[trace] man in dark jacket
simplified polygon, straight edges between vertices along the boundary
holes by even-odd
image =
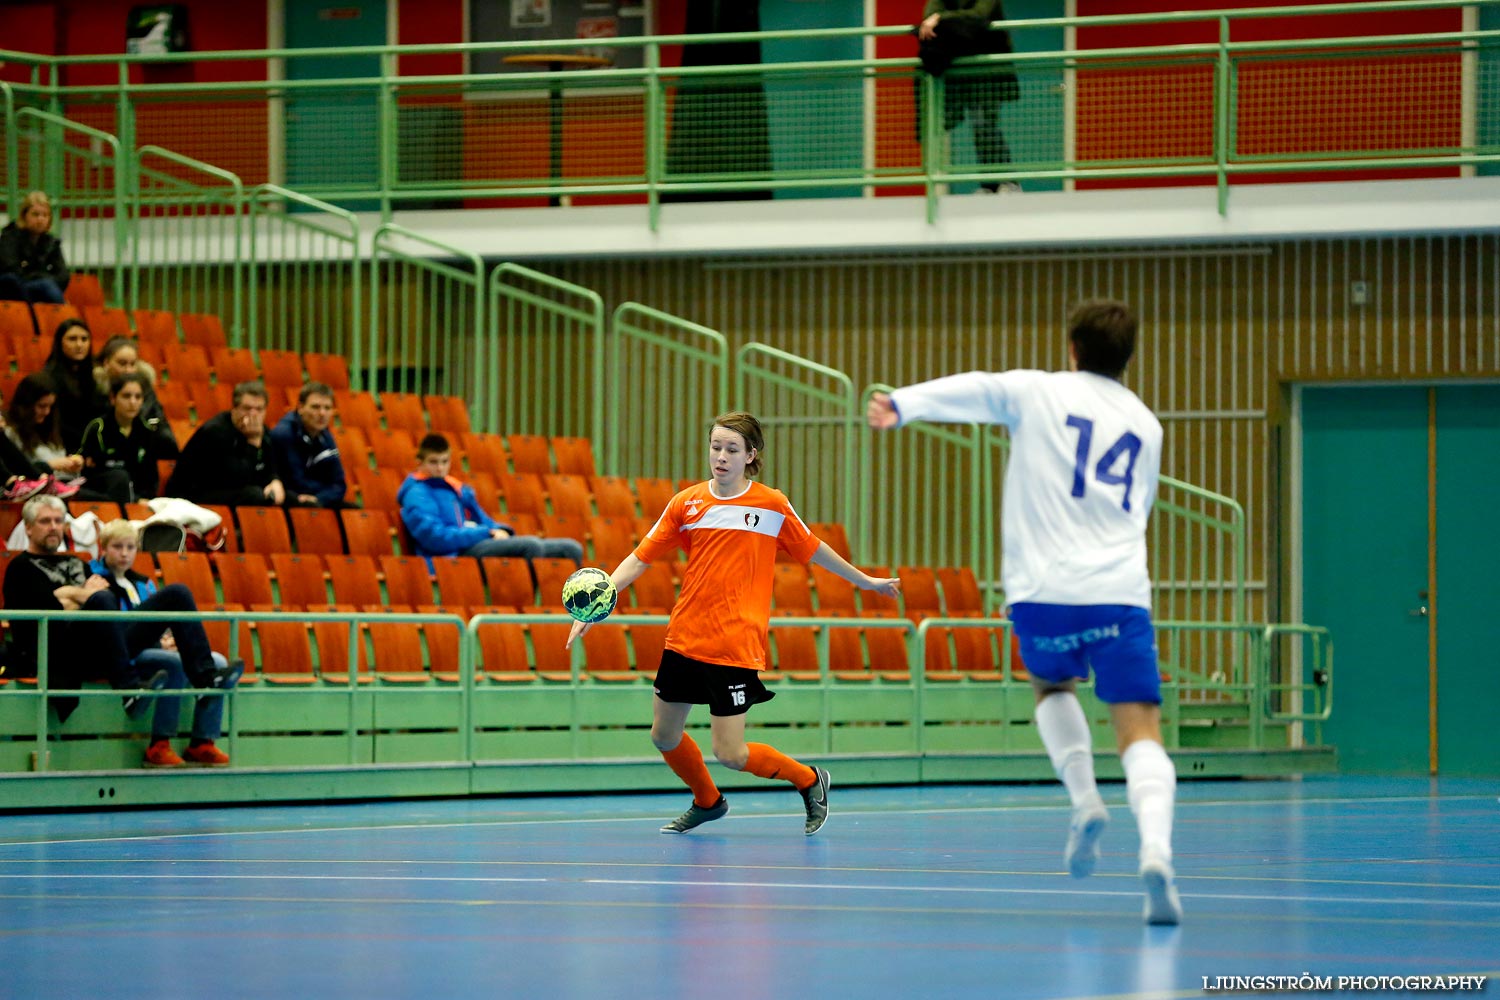
[[[0,299],[62,304],[70,276],[63,257],[60,240],[49,232],[52,222],[51,202],[43,191],[32,191],[21,200],[17,217],[0,231]]]
[[[335,509],[353,505],[346,502],[347,482],[339,451],[329,428],[334,410],[332,390],[322,383],[308,382],[301,388],[297,410],[285,414],[270,432],[271,445],[288,494],[302,504]]]
[[[264,425],[268,395],[263,383],[254,381],[236,384],[233,394],[233,408],[211,418],[200,425],[183,449],[171,478],[163,490],[163,495],[184,498],[200,504],[220,504],[234,506],[258,506],[279,505],[289,502]]]
[[[956,58],[977,55],[1008,54],[1012,49],[1008,33],[989,29],[990,22],[1006,20],[1001,0],[927,0],[916,31],[923,70],[934,76],[944,75]],[[1015,72],[1007,66],[956,70],[944,80],[943,130],[951,131],[967,118],[972,124],[975,151],[979,168],[999,172],[1012,157],[999,124],[1000,103],[1019,99],[1019,83]],[[981,189],[991,192],[1019,190],[1019,184],[997,180],[982,182]],[[917,126],[921,128],[920,100]],[[918,96],[923,90],[918,79]]]
[[[21,511],[29,546],[26,551],[13,556],[6,567],[3,584],[4,605],[8,609],[58,612],[48,623],[48,686],[52,689],[79,689],[83,681],[104,676],[116,689],[163,689],[169,674],[160,668],[143,678],[130,652],[156,643],[169,623],[161,621],[137,623],[129,637],[116,623],[62,613],[80,610],[116,611],[119,607],[104,578],[90,574],[86,563],[62,549],[68,507],[59,498],[45,494],[28,500]],[[39,653],[38,621],[12,620],[4,673],[11,677],[36,677]],[[140,606],[144,610],[195,611],[185,586],[170,587]],[[50,699],[60,721],[65,721],[78,705],[77,696]],[[125,695],[125,709],[129,716],[136,719],[151,705],[137,695]],[[208,657],[206,639],[200,652]]]

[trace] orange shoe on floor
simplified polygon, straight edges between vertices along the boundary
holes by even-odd
[[[169,741],[163,739],[151,743],[144,756],[143,766],[147,768],[168,768],[184,766],[185,762],[172,748]]]
[[[229,756],[217,747],[210,741],[188,748],[185,752],[187,762],[195,766],[220,767],[228,766],[230,762]]]

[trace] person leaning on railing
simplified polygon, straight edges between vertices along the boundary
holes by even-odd
[[[31,191],[21,200],[18,214],[0,233],[0,299],[62,304],[70,276],[63,257],[60,239],[50,233],[52,214],[50,199],[43,191]]]
[[[945,74],[955,59],[966,56],[1004,54],[1012,52],[1008,32],[990,30],[990,22],[1006,20],[1001,0],[927,0],[916,31],[923,70],[934,77]],[[967,117],[972,125],[975,151],[980,168],[998,172],[1012,158],[999,123],[1001,103],[1017,100],[1020,95],[1018,77],[1009,67],[991,67],[981,71],[959,72],[945,81],[943,108],[943,130],[951,132]],[[991,193],[1021,190],[1015,182],[994,180],[981,182],[980,189]],[[922,139],[921,83],[918,79],[918,139]]]

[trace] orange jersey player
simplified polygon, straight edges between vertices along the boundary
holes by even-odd
[[[710,431],[709,454],[712,479],[678,493],[639,546],[614,569],[611,580],[621,592],[644,573],[652,563],[684,549],[688,559],[678,599],[671,614],[662,661],[654,683],[652,741],[672,769],[694,793],[688,811],[661,828],[663,833],[682,833],[728,814],[728,802],[713,782],[697,744],[683,729],[693,704],[709,704],[714,756],[725,766],[767,778],[787,780],[800,791],[806,810],[805,834],[812,835],[822,827],[828,814],[829,775],[825,769],[800,763],[765,744],[745,742],[745,716],[751,706],[774,697],[757,675],[765,666],[776,552],[783,549],[800,561],[828,569],[861,588],[894,597],[900,590],[899,579],[870,577],[846,561],[809,531],[784,494],[750,479],[760,472],[764,438],[760,422],[746,412],[719,415]],[[580,622],[573,625],[569,646],[591,626]]]

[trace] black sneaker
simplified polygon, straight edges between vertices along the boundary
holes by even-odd
[[[144,698],[138,695],[130,695],[123,698],[124,711],[129,719],[140,719],[150,707],[152,699]],[[141,680],[140,687],[144,690],[159,691],[164,689],[168,681],[168,672],[162,668],[149,677]]]
[[[828,817],[828,791],[831,782],[829,773],[824,769],[814,766],[816,781],[806,789],[800,790],[806,809],[805,835],[811,836],[821,829]]]
[[[222,669],[215,669],[210,678],[210,687],[220,689],[233,689],[244,674],[244,661],[238,658],[231,661]]]
[[[660,832],[666,834],[682,834],[704,823],[719,819],[726,815],[729,810],[726,798],[721,794],[716,803],[708,808],[700,807],[694,802],[689,806],[688,810],[676,819],[660,828]]]

